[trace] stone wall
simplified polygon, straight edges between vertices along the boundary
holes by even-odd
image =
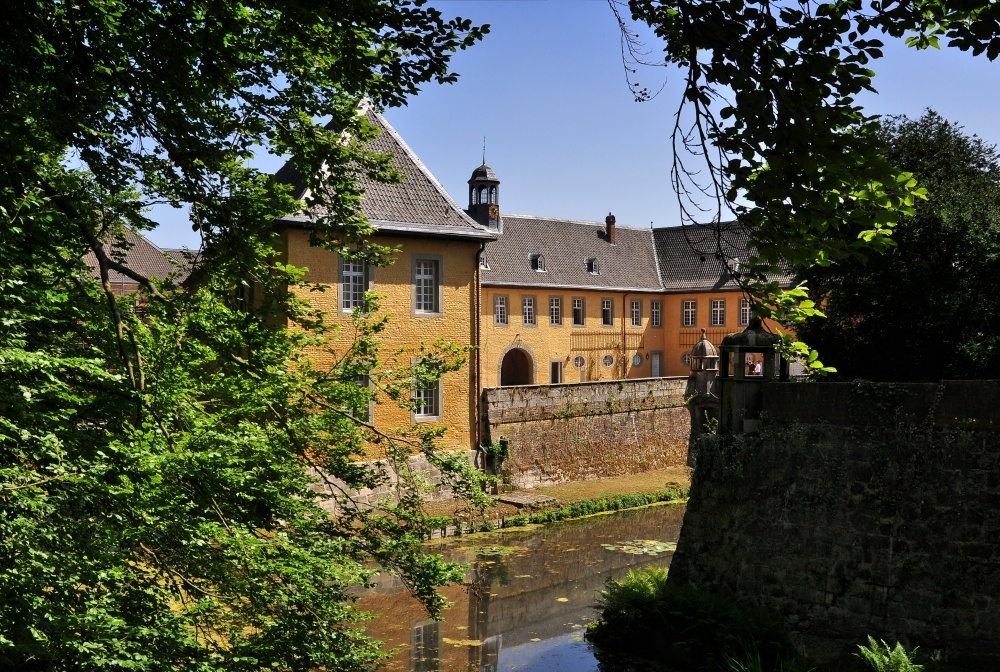
[[[353,489],[339,479],[331,478],[318,471],[312,471],[316,478],[315,489],[328,497],[320,503],[324,509],[336,516],[349,501],[351,507],[366,509],[373,507],[381,500],[395,500],[399,483],[399,476],[389,463],[382,461],[373,461],[359,465],[384,474],[384,482],[376,488]],[[430,463],[423,454],[411,456],[407,459],[406,469],[417,476],[429,487],[422,495],[429,501],[449,500],[453,495],[451,488],[445,482],[441,471]],[[462,451],[471,464],[475,458],[475,451]]]
[[[804,634],[861,643],[868,634],[891,642],[897,638],[953,658],[1000,655],[1000,454],[998,443],[1000,384],[996,381],[962,381],[943,384],[884,385],[773,383],[764,386],[765,425],[759,434],[712,438],[700,445],[686,517],[669,576],[672,582],[722,590],[747,601],[780,610],[793,630]]]
[[[691,423],[690,413],[686,405],[688,379],[677,377],[557,385],[525,386],[486,389],[483,393],[483,440],[497,442],[502,435],[510,441],[510,456],[503,468],[504,474],[515,488],[529,488],[556,483],[625,475],[686,464]]]

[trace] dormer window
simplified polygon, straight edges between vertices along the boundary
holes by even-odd
[[[487,255],[483,254],[480,258],[480,269],[490,270],[490,267]]]
[[[597,258],[586,258],[586,268],[588,273],[596,275],[600,273],[599,264]]]
[[[530,257],[531,268],[537,272],[546,272],[545,260],[543,255],[539,254],[531,254]]]

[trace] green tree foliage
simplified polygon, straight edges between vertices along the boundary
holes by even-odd
[[[449,54],[480,39],[485,30],[407,0],[164,3],[147,0],[23,1],[0,12],[0,49],[0,463],[0,667],[5,669],[214,670],[365,670],[382,656],[362,632],[350,595],[379,569],[398,572],[434,614],[443,606],[433,588],[462,576],[455,568],[417,551],[429,527],[417,507],[419,484],[403,472],[396,500],[364,511],[341,499],[336,519],[325,514],[313,486],[317,473],[334,489],[384,484],[387,474],[357,464],[363,441],[378,441],[392,464],[418,449],[450,474],[456,463],[434,453],[435,431],[381,436],[353,411],[367,407],[369,392],[355,378],[375,368],[373,388],[385,403],[409,404],[410,375],[432,378],[460,364],[463,352],[429,345],[418,371],[381,362],[378,339],[385,322],[376,310],[356,315],[353,344],[335,350],[336,366],[316,371],[303,355],[303,347],[332,348],[338,331],[287,290],[301,281],[301,270],[275,263],[273,218],[297,209],[285,190],[247,163],[256,152],[294,155],[308,181],[323,173],[327,189],[312,183],[316,216],[312,240],[336,251],[355,245],[369,229],[357,207],[360,196],[354,177],[364,172],[392,180],[384,159],[363,149],[373,130],[355,112],[363,96],[376,105],[397,105],[427,81],[450,81]],[[126,227],[150,228],[144,209],[154,203],[186,205],[204,243],[184,284],[136,275],[113,250],[124,243]],[[114,269],[141,283],[140,299],[115,297],[108,277]],[[94,282],[83,257],[92,254],[103,282]],[[385,260],[384,249],[361,247],[369,261]]]
[[[882,155],[877,133],[879,120],[866,114],[855,99],[860,92],[873,89],[874,63],[882,56],[883,38],[903,39],[915,48],[939,47],[940,42],[993,59],[1000,53],[999,7],[995,3],[945,0],[838,0],[834,1],[710,0],[608,0],[622,22],[624,53],[634,61],[678,67],[684,80],[684,93],[671,130],[676,157],[671,176],[687,222],[739,220],[747,231],[753,253],[743,260],[728,259],[722,246],[700,252],[724,259],[737,274],[754,302],[756,313],[796,322],[818,313],[807,294],[784,295],[773,280],[785,263],[798,267],[822,265],[887,249],[893,228],[925,195],[917,180]],[[652,59],[623,15],[649,26],[662,41],[663,59]],[[650,95],[648,90],[634,84],[637,99]]]
[[[881,255],[844,259],[825,267],[815,267],[805,272],[810,286],[824,298],[827,320],[808,320],[800,329],[801,336],[822,350],[843,376],[883,380],[934,380],[946,378],[991,378],[1000,376],[1000,302],[995,295],[996,278],[1000,276],[1000,161],[996,149],[930,110],[917,120],[899,117],[887,121],[878,136],[890,161],[911,173],[927,189],[928,199],[917,206],[913,215],[901,218],[892,234],[896,245]]]

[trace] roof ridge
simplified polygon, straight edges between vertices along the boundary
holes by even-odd
[[[504,213],[504,217],[527,219],[532,219],[536,220],[597,226],[602,228],[606,226],[605,222],[593,220],[583,220],[549,216],[508,213]],[[650,227],[625,225],[616,222],[616,228],[620,230],[623,228],[638,231],[651,231]]]

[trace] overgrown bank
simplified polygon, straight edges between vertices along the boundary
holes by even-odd
[[[621,581],[609,580],[599,602],[602,616],[588,626],[586,636],[595,646],[598,659],[627,658],[634,663],[629,669],[649,669],[651,665],[661,665],[671,672],[919,672],[957,672],[963,668],[951,666],[937,659],[935,652],[909,648],[897,642],[893,646],[869,636],[838,658],[821,665],[804,657],[797,649],[780,615],[770,610],[739,604],[722,594],[669,584],[667,567],[653,567],[631,572]],[[966,672],[982,668],[964,668]]]
[[[687,497],[688,491],[687,487],[672,487],[645,493],[622,494],[583,500],[564,505],[557,502],[551,505],[542,507],[538,510],[504,515],[510,509],[498,509],[482,514],[462,511],[450,516],[438,517],[438,536],[450,536],[537,524],[544,524],[602,513],[613,512],[661,503],[682,501]]]

